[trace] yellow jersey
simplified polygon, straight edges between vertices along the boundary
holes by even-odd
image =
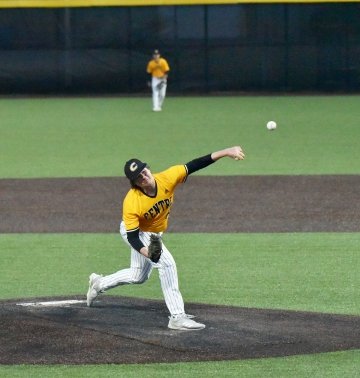
[[[147,68],[147,73],[151,74],[153,77],[162,78],[169,70],[170,72],[170,68],[167,61],[163,58],[159,58],[157,62],[154,58],[148,63]]]
[[[177,185],[186,181],[187,175],[188,174],[185,165],[177,165],[171,167],[164,171],[153,175],[156,183],[156,194],[152,197],[145,194],[138,188],[131,188],[123,200],[123,220],[127,231],[134,231],[138,229],[142,231],[158,233],[163,232],[167,229],[169,216],[174,197],[174,192]]]

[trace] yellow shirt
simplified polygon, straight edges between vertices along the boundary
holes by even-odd
[[[153,59],[154,60],[149,61],[149,62],[147,66],[147,73],[151,74],[154,77],[161,78],[170,70],[169,66],[167,62],[164,58],[159,58],[158,62]]]
[[[156,233],[163,232],[167,229],[169,215],[174,198],[174,192],[177,185],[184,182],[187,177],[187,171],[185,165],[177,165],[171,167],[164,171],[153,175],[156,181],[157,191],[155,196],[151,197],[145,194],[140,190],[136,188],[131,188],[125,197],[123,204],[123,220],[127,231],[131,231],[139,229],[143,231]]]

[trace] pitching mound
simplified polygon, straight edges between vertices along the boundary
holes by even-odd
[[[199,304],[187,304],[187,312],[195,315],[208,326],[202,331],[174,331],[167,328],[167,311],[162,301],[147,300],[124,297],[103,296],[95,303],[95,307],[87,309],[84,297],[48,298],[4,301],[0,302],[0,321],[2,340],[0,347],[0,364],[70,364],[175,362],[240,359],[291,355],[333,351],[360,348],[360,317],[313,313],[240,308]]]

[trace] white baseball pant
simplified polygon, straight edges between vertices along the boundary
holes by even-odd
[[[167,83],[166,79],[156,78],[158,77],[152,77],[152,81],[151,83],[152,89],[152,93],[153,111],[157,111],[161,110],[166,94]],[[158,85],[162,82],[164,82],[164,83],[159,90]]]
[[[123,222],[120,223],[120,233],[125,242],[131,249],[131,259],[130,268],[120,270],[112,274],[100,278],[98,284],[101,292],[121,285],[132,284],[142,284],[149,278],[154,268],[158,269],[161,286],[167,307],[171,315],[177,315],[185,313],[183,299],[179,289],[177,270],[175,261],[171,254],[164,244],[161,257],[158,263],[154,263],[150,260],[131,247],[127,240],[127,233]],[[150,240],[150,233],[140,231],[139,236],[144,245],[148,247]]]

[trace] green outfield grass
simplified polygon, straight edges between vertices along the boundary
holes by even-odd
[[[247,154],[246,160],[235,166],[227,161],[222,161],[199,174],[213,175],[262,174],[360,174],[360,129],[358,119],[360,104],[360,96],[317,96],[245,97],[205,97],[167,98],[163,113],[152,113],[150,98],[65,98],[43,99],[1,99],[0,150],[1,156],[0,177],[27,177],[114,176],[123,175],[123,163],[130,157],[137,156],[149,162],[154,170],[161,170],[169,165],[186,162],[194,157],[231,145],[240,144]],[[278,129],[273,132],[266,131],[266,122],[271,119],[278,121]]]
[[[193,302],[250,307],[287,309],[360,315],[360,303],[358,299],[360,255],[358,251],[360,233],[296,233],[292,234],[166,234],[165,241],[177,261],[182,292],[187,302]],[[51,296],[86,293],[89,274],[93,272],[108,274],[129,266],[129,250],[118,234],[8,234],[0,236],[0,246],[2,261],[0,269],[0,296],[4,299],[37,296]],[[109,294],[159,299],[163,298],[156,271],[145,285],[125,286],[111,290]],[[201,270],[195,261],[201,261]]]

